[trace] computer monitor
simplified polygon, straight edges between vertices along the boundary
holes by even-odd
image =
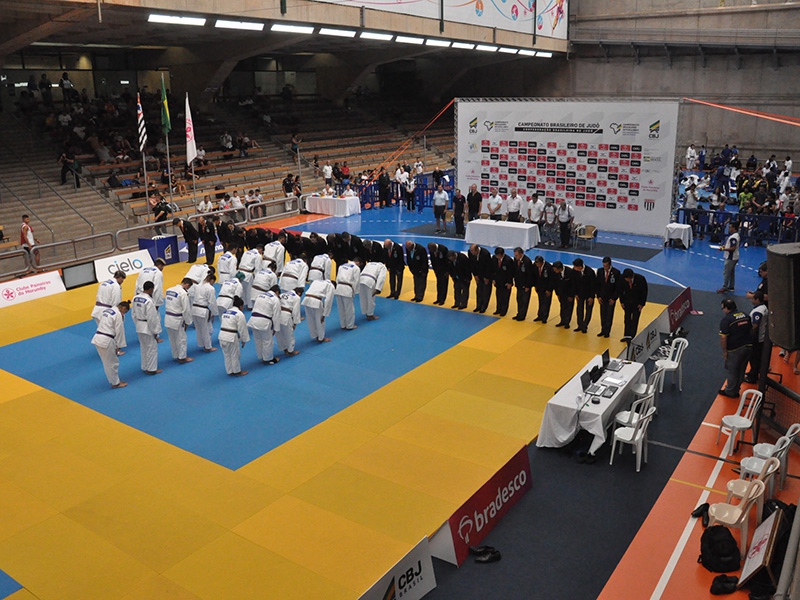
[[[610,356],[609,349],[606,349],[602,355],[602,367],[604,370],[608,367],[610,360]]]
[[[592,383],[592,379],[590,371],[585,371],[581,374],[580,381],[581,379],[582,390],[585,391]]]

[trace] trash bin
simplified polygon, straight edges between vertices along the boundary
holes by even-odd
[[[162,259],[168,264],[179,263],[178,242],[177,236],[172,235],[166,236],[156,236],[152,239],[148,238],[139,238],[139,249],[148,251],[154,261],[158,258]]]

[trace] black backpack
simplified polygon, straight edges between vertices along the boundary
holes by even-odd
[[[697,561],[711,572],[724,573],[740,570],[741,565],[741,555],[737,544],[729,529],[720,525],[714,525],[705,530],[701,538],[701,553]]]

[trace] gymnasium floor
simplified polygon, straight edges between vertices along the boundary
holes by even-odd
[[[356,332],[340,331],[335,310],[327,322],[332,344],[312,345],[304,323],[296,330],[301,354],[269,367],[257,365],[251,344],[245,349],[243,367],[252,371],[248,378],[226,378],[220,353],[197,353],[190,333],[191,365],[172,364],[167,343],[159,346],[162,375],[152,378],[141,375],[137,339],[128,321],[128,353],[122,358],[121,373],[130,386],[110,391],[91,340],[94,325],[88,319],[96,288],[92,286],[1,310],[0,386],[0,572],[0,599],[233,598],[356,598],[422,538],[431,533],[517,450],[536,437],[545,401],[587,360],[608,346],[615,355],[622,349],[619,314],[610,341],[545,325],[501,319],[432,306],[432,276],[424,305],[410,304],[411,282],[407,276],[400,302],[379,298],[375,323],[358,318]],[[714,290],[721,281],[722,260],[701,241],[688,251],[664,249],[659,239],[601,233],[599,242],[621,249],[615,266],[631,266],[655,283]],[[419,216],[393,208],[344,219],[303,218],[283,225],[324,233],[347,230],[367,238],[427,241],[442,239],[407,231],[430,224],[430,210]],[[738,274],[740,291],[756,287],[755,269],[765,256],[763,248],[744,248]],[[176,283],[187,270],[184,264],[165,268],[166,285]],[[536,250],[550,260],[570,262],[576,253]],[[628,258],[625,248],[653,250],[645,263]],[[654,318],[663,307],[650,303],[642,321]],[[467,248],[459,239],[441,242],[457,250]],[[590,267],[600,266],[600,257],[583,255]],[[124,284],[124,297],[132,296],[133,277]]]

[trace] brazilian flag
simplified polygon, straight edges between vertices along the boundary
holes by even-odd
[[[164,134],[167,135],[171,131],[171,127],[170,116],[163,74],[162,75],[161,81],[162,85],[162,94],[161,103],[162,101],[161,115],[162,129]]]

